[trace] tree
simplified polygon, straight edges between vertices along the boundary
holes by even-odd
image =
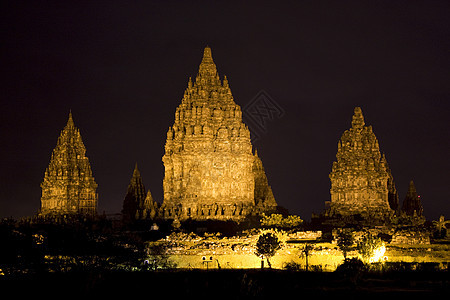
[[[268,232],[259,236],[258,240],[256,244],[256,250],[255,254],[266,259],[270,269],[271,267],[270,258],[275,255],[275,254],[281,247],[281,243],[275,233]]]
[[[385,250],[384,244],[380,238],[373,236],[369,231],[357,242],[357,246],[356,248],[358,252],[362,257],[365,263],[378,261],[384,254]]]
[[[347,255],[353,245],[354,241],[354,237],[352,232],[347,229],[343,229],[338,232],[337,243],[337,245],[342,253],[343,253],[344,259],[347,259]]]
[[[304,256],[305,258],[306,267],[306,271],[308,271],[308,266],[309,266],[308,262],[308,258],[311,254],[311,251],[314,250],[314,246],[310,244],[305,244],[304,248],[301,251],[301,256]]]
[[[434,224],[437,231],[437,236],[438,238],[442,238],[446,236],[447,231],[446,224],[450,224],[450,222],[449,220],[445,221],[445,218],[442,214],[439,219],[439,221],[432,221],[433,225]]]

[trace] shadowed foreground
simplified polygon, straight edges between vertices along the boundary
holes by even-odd
[[[81,296],[86,295],[100,297],[139,295],[143,293],[171,298],[179,296],[185,296],[198,298],[241,299],[251,297],[278,299],[277,297],[290,295],[301,296],[312,296],[321,298],[327,296],[344,296],[348,298],[373,296],[378,297],[386,295],[442,295],[449,294],[449,271],[435,272],[398,272],[371,274],[351,274],[316,272],[300,272],[276,270],[255,270],[223,270],[219,271],[187,270],[148,272],[108,272],[98,273],[92,272],[50,273],[0,278],[0,287],[3,293],[11,292],[18,296],[31,296],[39,294],[45,291],[45,295],[66,295],[69,291],[71,296]]]

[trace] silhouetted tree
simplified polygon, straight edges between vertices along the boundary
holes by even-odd
[[[275,254],[281,247],[281,243],[275,233],[268,232],[259,236],[258,240],[256,244],[256,250],[255,254],[264,258],[266,258],[268,264],[271,269],[271,267],[270,258],[275,255]]]
[[[352,246],[354,242],[354,238],[353,233],[349,230],[343,229],[338,232],[337,243],[337,245],[342,253],[343,253],[344,259],[347,259],[347,253],[350,251]]]
[[[304,248],[301,251],[302,254],[301,255],[305,257],[306,269],[307,272],[308,270],[308,266],[309,266],[308,262],[308,258],[311,254],[311,251],[314,250],[314,246],[310,244],[305,244]]]

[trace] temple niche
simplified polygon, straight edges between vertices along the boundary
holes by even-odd
[[[70,111],[67,123],[61,132],[56,145],[52,153],[49,165],[45,171],[43,182],[41,184],[42,191],[41,204],[39,215],[43,216],[48,215],[54,215],[81,214],[94,216],[97,212],[97,207],[98,195],[96,191],[97,185],[94,179],[89,161],[85,155],[86,151],[78,128],[74,124],[71,112]]]
[[[398,197],[392,175],[387,165],[386,158],[380,153],[378,140],[372,130],[372,126],[365,126],[364,119],[361,108],[355,107],[352,122],[352,127],[344,132],[338,144],[338,150],[336,156],[336,160],[332,166],[332,171],[329,176],[331,183],[330,198],[328,215],[333,216],[340,216],[344,217],[357,216],[367,220],[380,221],[387,221],[394,214],[394,210],[398,205]],[[391,205],[389,201],[389,195],[391,195]]]
[[[235,103],[226,77],[221,81],[213,60],[210,47],[205,47],[203,57],[194,83],[190,78],[180,105],[176,108],[174,124],[168,130],[163,159],[165,174],[163,182],[164,200],[160,212],[163,218],[184,220],[188,219],[201,220],[211,219],[239,221],[252,214],[274,211],[277,206],[258,156],[253,154],[249,128],[242,122],[242,112],[240,106]]]

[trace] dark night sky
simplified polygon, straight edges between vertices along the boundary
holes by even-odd
[[[328,177],[341,134],[350,127],[354,106],[361,106],[367,124],[372,126],[391,167],[401,201],[405,196],[409,181],[413,179],[423,202],[426,218],[437,219],[441,213],[450,218],[450,17],[450,1],[304,1],[268,3],[232,2],[145,1],[129,4],[124,1],[28,1],[3,1],[0,5],[1,34],[0,203],[0,217],[33,215],[40,207],[40,185],[53,148],[72,108],[75,125],[80,129],[99,189],[99,212],[119,213],[134,166],[137,161],[145,183],[157,201],[162,202],[163,154],[167,128],[173,124],[175,108],[180,104],[189,76],[196,76],[204,46],[210,45],[220,76],[227,75],[236,103],[243,107],[264,89],[285,112],[282,117],[269,122],[255,144],[262,159],[277,202],[305,219],[323,210],[325,201],[329,199],[330,182]]]

